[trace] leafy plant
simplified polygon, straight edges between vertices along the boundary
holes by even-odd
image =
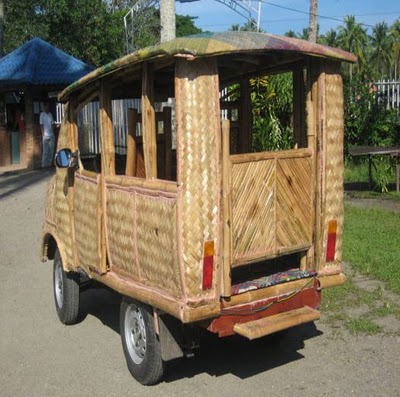
[[[251,92],[253,124],[253,149],[256,151],[277,150],[290,149],[293,145],[293,137],[292,114],[293,105],[292,94],[292,77],[291,73],[285,73],[251,80]]]

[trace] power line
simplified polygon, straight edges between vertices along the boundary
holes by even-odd
[[[286,10],[303,14],[309,15],[309,12],[304,11],[288,7],[279,5],[274,3],[268,2],[270,1],[261,0],[261,2],[278,8]],[[340,22],[344,22],[344,20],[338,18],[325,16],[318,14],[317,15],[318,19],[319,18],[332,20]],[[364,23],[360,23],[361,25],[369,27],[373,27],[373,25],[366,24]]]

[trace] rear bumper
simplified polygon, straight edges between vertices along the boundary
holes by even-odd
[[[207,327],[209,331],[216,333],[221,337],[227,336],[235,334],[235,325],[237,330],[241,328],[237,324],[244,324],[252,322],[256,322],[261,319],[274,316],[303,308],[318,309],[321,302],[321,290],[319,281],[315,276],[308,281],[303,280],[302,286],[298,289],[293,289],[279,295],[262,299],[255,301],[232,306],[231,304],[222,302],[222,306],[221,315],[210,322]],[[277,330],[268,330],[268,325],[262,324],[263,330],[259,332],[259,336],[264,336]],[[300,322],[288,322],[287,327],[276,329],[279,330],[290,327]]]

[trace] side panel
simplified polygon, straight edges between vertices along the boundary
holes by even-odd
[[[106,183],[106,237],[111,270],[132,280],[142,283],[149,288],[155,288],[177,298],[182,295],[181,280],[177,249],[177,215],[176,194],[130,186],[119,186],[114,183]],[[131,178],[122,178],[127,185]]]
[[[343,116],[343,104],[342,81],[341,76],[333,72],[328,73],[324,73],[320,75],[318,83],[319,87],[319,108],[321,121],[319,135],[320,146],[322,155],[319,162],[320,188],[320,205],[322,217],[319,219],[320,231],[319,252],[317,252],[317,261],[320,270],[324,270],[329,273],[339,272],[342,259],[342,242],[344,211],[343,172],[344,168],[343,147],[343,137],[344,133]],[[326,263],[326,256],[328,228],[328,222],[331,220],[337,220],[337,228],[335,261],[330,263]]]
[[[74,188],[75,192],[74,201],[74,219],[78,264],[87,271],[91,270],[103,274],[106,270],[102,264],[101,258],[102,258],[100,243],[102,234],[101,209],[101,202],[100,175],[94,175],[93,178],[76,173]]]

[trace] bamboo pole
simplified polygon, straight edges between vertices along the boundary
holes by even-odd
[[[127,146],[127,150],[126,169],[125,174],[128,176],[136,176],[137,156],[136,131],[136,127],[138,116],[137,110],[130,108],[128,111],[128,125]]]
[[[223,238],[222,261],[222,296],[226,297],[231,296],[231,252],[232,248],[231,233],[231,178],[230,171],[231,173],[230,152],[230,120],[222,120],[222,179],[223,187],[222,186],[223,193]]]
[[[143,147],[145,163],[146,179],[157,178],[157,158],[156,135],[155,113],[154,106],[153,74],[152,66],[147,63],[143,63],[142,88],[142,125]]]

